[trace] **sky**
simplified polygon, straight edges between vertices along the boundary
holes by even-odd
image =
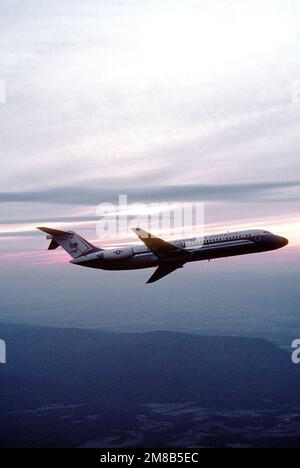
[[[300,3],[296,0],[209,0],[163,1],[149,0],[73,1],[7,0],[0,3],[1,42],[0,47],[0,91],[5,89],[5,99],[0,97],[0,150],[1,154],[0,193],[0,276],[5,279],[8,269],[10,281],[1,292],[6,307],[14,305],[7,290],[17,276],[30,269],[32,275],[47,284],[47,270],[53,277],[59,273],[63,282],[69,272],[66,255],[61,252],[45,252],[46,241],[34,228],[40,224],[76,230],[101,246],[135,240],[126,232],[122,240],[97,238],[97,206],[102,203],[117,204],[119,194],[128,194],[128,203],[160,204],[165,203],[205,203],[205,232],[213,232],[253,228],[262,228],[290,238],[289,247],[275,254],[267,254],[257,264],[279,273],[283,264],[294,272],[300,259],[300,60]],[[126,281],[120,290],[135,294],[135,281]],[[80,282],[91,282],[91,272],[80,271]],[[248,263],[243,260],[234,260],[242,271],[247,271]],[[23,291],[16,280],[16,297]],[[118,282],[124,281],[124,275],[117,274]],[[164,280],[167,288],[172,276]],[[59,297],[64,304],[65,299],[62,291]],[[20,300],[14,310],[22,309]],[[110,311],[113,303],[108,301],[107,307]],[[138,282],[141,274],[133,273]]]

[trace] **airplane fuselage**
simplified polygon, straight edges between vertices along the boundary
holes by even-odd
[[[184,250],[184,255],[177,251],[158,256],[153,253],[146,245],[139,244],[126,246],[113,249],[98,251],[82,255],[70,261],[70,263],[88,267],[106,270],[128,270],[155,267],[164,264],[177,262],[178,265],[191,262],[207,260],[269,251],[278,249],[288,244],[288,240],[283,237],[275,235],[267,231],[261,230],[250,230],[246,231],[218,234],[202,237],[195,237],[168,242],[171,244]],[[187,259],[186,252],[190,254]]]

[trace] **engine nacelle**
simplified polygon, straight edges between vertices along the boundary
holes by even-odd
[[[116,250],[112,251],[108,251],[103,253],[103,260],[106,261],[120,261],[128,259],[134,255],[133,253],[133,249],[128,247],[126,248],[117,248]]]

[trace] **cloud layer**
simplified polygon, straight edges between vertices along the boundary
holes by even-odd
[[[138,202],[149,203],[207,201],[218,201],[222,202],[226,201],[255,202],[270,201],[283,202],[287,200],[294,199],[294,201],[300,201],[300,180],[290,180],[265,183],[229,184],[219,185],[197,185],[193,184],[185,185],[168,185],[136,187],[109,187],[101,188],[101,183],[99,183],[99,188],[86,186],[70,187],[60,187],[53,189],[36,191],[12,192],[0,192],[0,203],[38,203],[70,205],[91,205],[96,206],[101,203],[118,203],[118,197],[123,194],[128,196],[128,203],[134,203]]]
[[[1,234],[19,236],[32,230],[36,222],[89,223],[95,220],[96,205],[105,202],[116,203],[119,193],[128,194],[129,202],[206,201],[208,222],[229,224],[271,217],[295,225],[295,213],[299,212],[300,134],[300,103],[295,97],[295,84],[300,77],[299,51],[300,47],[299,21],[300,5],[298,1],[260,0],[178,1],[96,0],[85,2],[74,0],[43,2],[36,0],[13,0],[0,4],[1,45],[1,79],[5,80],[7,92],[6,104],[0,104],[0,140],[1,164],[0,183]]]

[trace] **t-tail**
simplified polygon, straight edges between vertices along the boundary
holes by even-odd
[[[79,235],[72,231],[63,231],[51,228],[43,227],[36,228],[40,230],[47,234],[47,239],[51,240],[49,245],[48,250],[54,250],[60,246],[73,258],[77,258],[83,255],[103,250],[90,243]]]

